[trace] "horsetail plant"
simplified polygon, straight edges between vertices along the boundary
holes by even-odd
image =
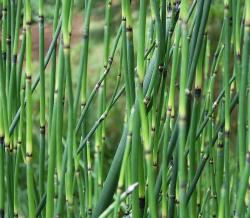
[[[118,1],[114,0],[99,1],[91,0],[78,1],[68,0],[53,0],[54,6],[43,0],[39,0],[37,4],[30,0],[2,0],[0,59],[0,217],[93,217],[181,217],[217,217],[221,218],[236,217],[250,217],[250,195],[248,190],[250,171],[249,138],[250,102],[249,88],[250,80],[250,0],[206,0],[163,0]],[[82,31],[81,46],[75,46],[76,27]],[[47,7],[53,7],[53,21],[50,25]],[[83,18],[82,26],[76,26],[78,17]],[[38,59],[34,55],[38,46]],[[36,10],[38,14],[38,21],[36,25]],[[74,54],[79,52],[76,61]],[[217,7],[224,8],[215,12]],[[77,9],[77,3],[83,7]],[[51,32],[45,30],[51,26]],[[46,38],[51,35],[51,42]]]

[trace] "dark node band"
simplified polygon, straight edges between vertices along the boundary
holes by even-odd
[[[4,143],[6,149],[10,149],[10,144],[8,144]]]
[[[113,57],[109,57],[108,62],[110,65],[111,65],[113,61]]]
[[[176,195],[175,197],[175,194],[170,194],[168,195],[169,199],[175,199]]]
[[[2,54],[2,57],[5,62],[6,59],[6,54],[5,50]]]
[[[232,25],[232,16],[230,16],[229,19],[229,24]]]
[[[1,136],[0,139],[0,145],[4,145],[4,136]]]
[[[229,10],[229,4],[225,4],[224,6],[224,10]]]
[[[148,96],[146,96],[144,100],[144,104],[147,105],[150,101],[151,98]],[[143,84],[143,83],[142,82],[142,84]]]
[[[126,30],[126,32],[132,32],[133,28],[132,30],[132,27],[127,27]]]
[[[245,22],[244,22],[246,27],[250,27],[250,20],[245,20]]]
[[[217,199],[217,194],[214,194],[212,197],[215,199]]]
[[[44,22],[44,16],[43,15],[39,15],[39,20],[42,25]]]
[[[159,71],[160,73],[163,72],[164,68],[162,64],[160,65],[159,66]]]
[[[219,148],[223,148],[224,147],[224,143],[223,142],[219,142],[217,146]]]
[[[67,45],[63,44],[63,48],[66,49],[70,49],[70,44],[65,44]]]
[[[145,198],[139,198],[139,205],[140,209],[143,209],[145,206]]]
[[[150,149],[148,149],[144,151],[145,156],[146,155],[150,155],[152,153]]]
[[[32,153],[30,153],[26,152],[26,157],[32,158]]]
[[[4,218],[4,209],[0,209],[0,218]]]
[[[224,132],[225,137],[229,137],[230,135],[230,131],[227,130],[225,131]]]
[[[88,39],[89,35],[87,31],[84,31],[83,34],[83,39]]]
[[[97,89],[101,86],[101,82],[98,82],[95,87]]]
[[[13,64],[16,64],[17,62],[17,55],[15,53],[12,58]]]
[[[7,8],[2,8],[2,12],[5,13],[3,12],[7,12]]]
[[[239,61],[241,59],[241,55],[238,51],[236,55],[236,56]]]
[[[140,87],[143,88],[143,81],[140,81],[138,82]],[[136,75],[138,79],[138,74],[136,74]]]
[[[44,126],[40,126],[40,133],[43,134],[45,133],[45,124]]]
[[[205,154],[204,157],[205,160],[208,160],[209,156],[208,154]]]
[[[195,88],[195,89],[194,93],[196,98],[199,98],[201,95],[201,89],[202,88],[199,87]]]
[[[189,97],[193,96],[192,95],[192,94],[190,89],[185,89],[185,94]]]
[[[250,164],[250,151],[248,151],[247,153],[246,160],[247,158],[247,163]]]
[[[123,190],[123,186],[119,185],[118,184],[118,188],[117,186],[118,190],[122,191]]]
[[[31,21],[26,21],[26,26],[30,27],[32,23]]]
[[[129,210],[126,210],[124,214],[125,216],[129,216],[130,213]]]
[[[11,42],[11,36],[9,34],[6,39],[7,44],[10,44]]]
[[[86,105],[86,102],[82,103],[81,102],[81,106],[83,109]]]
[[[170,12],[172,10],[171,3],[169,2],[167,7],[167,11]]]
[[[179,115],[179,120],[183,122],[186,122],[187,121],[187,117],[182,115]]]
[[[79,176],[80,174],[80,170],[78,168],[75,172],[76,176]]]
[[[26,73],[26,80],[31,80],[32,78],[32,76],[31,75],[27,75]]]

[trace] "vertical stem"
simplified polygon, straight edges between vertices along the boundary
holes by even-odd
[[[179,184],[180,205],[180,209],[179,214],[181,218],[187,217],[187,209],[185,204],[186,200],[186,188],[187,182],[186,167],[185,146],[186,142],[187,122],[187,105],[186,84],[187,80],[188,60],[188,34],[187,36],[188,21],[187,17],[188,11],[188,2],[189,1],[185,0],[181,2],[180,22],[182,34],[181,32],[181,43],[182,41],[181,50],[181,68],[180,83],[179,106],[179,133],[178,162]]]
[[[32,122],[32,113],[33,115],[32,108],[32,95],[31,91],[32,77],[32,65],[31,59],[32,55],[32,51],[31,44],[32,46],[31,29],[31,9],[30,0],[26,0],[25,2],[26,34],[26,100],[26,153],[27,175],[27,181],[28,201],[29,217],[34,218],[35,216],[35,204],[34,191],[33,180],[32,159],[33,154],[32,137],[32,131],[33,127]]]
[[[237,194],[236,207],[235,217],[242,217],[244,213],[244,209],[246,208],[245,201],[245,196],[247,192],[247,189],[249,185],[250,165],[250,131],[248,131],[247,137],[246,142],[247,140],[247,150],[246,154],[241,154],[240,155],[241,160],[242,159],[241,155],[245,155],[245,159],[246,161],[244,165],[243,164],[244,170],[239,172],[242,176],[238,178],[240,178],[239,186]],[[246,1],[245,5],[246,9],[246,12],[244,26],[244,35],[243,50],[242,69],[243,73],[247,74],[248,82],[248,89],[250,86],[249,63],[249,58],[250,36],[250,2]],[[247,93],[247,120],[246,122],[250,123],[250,105],[249,107],[250,99],[250,94],[248,90]]]
[[[224,52],[224,74],[223,79],[224,77],[225,98],[225,109],[224,113],[225,119],[224,135],[225,139],[224,165],[225,175],[224,179],[225,195],[225,216],[227,217],[231,216],[229,214],[230,210],[229,206],[229,193],[230,189],[229,184],[230,180],[229,169],[229,157],[230,135],[230,94],[229,75],[230,71],[229,67],[230,53],[230,35],[229,16],[230,4],[228,0],[224,0],[224,23],[225,27],[224,32],[224,47],[225,45]]]
[[[44,192],[45,180],[44,174],[45,168],[45,85],[44,54],[44,0],[39,0],[39,62],[40,82],[40,138],[39,159],[39,195],[40,199],[41,199]]]

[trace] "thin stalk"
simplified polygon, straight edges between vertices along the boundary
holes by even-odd
[[[44,59],[44,2],[43,0],[39,0],[39,62],[40,82],[40,137],[39,158],[39,197],[41,198],[44,192],[44,190],[45,182],[44,184],[45,179],[44,175],[45,167],[44,162],[45,164],[45,80]]]
[[[224,23],[225,27],[224,32],[224,43],[225,47],[224,52],[224,75],[225,99],[225,115],[224,138],[225,142],[224,159],[224,165],[225,175],[224,179],[225,197],[225,216],[227,217],[231,216],[229,214],[230,209],[229,206],[229,193],[230,189],[229,184],[230,179],[229,164],[229,157],[230,135],[230,95],[229,76],[230,70],[229,66],[230,62],[230,31],[229,22],[230,4],[228,0],[224,0]]]
[[[51,62],[50,77],[50,81],[49,100],[49,112],[48,127],[48,131],[49,135],[48,136],[48,140],[50,137],[50,135],[52,123],[52,119],[54,102],[54,93],[55,87],[56,69],[56,49],[57,45],[55,42],[53,51],[51,53]],[[56,30],[58,26],[59,22],[59,11],[61,3],[60,0],[56,0],[54,17],[53,22],[53,36],[56,35]],[[46,66],[46,61],[44,62],[45,66]],[[41,71],[41,68],[40,69]]]
[[[234,215],[235,217],[239,217],[244,216],[244,210],[246,206],[244,201],[247,190],[248,182],[249,184],[250,166],[250,143],[249,145],[250,134],[248,130],[247,139],[247,148],[246,159],[245,157],[246,162],[244,166],[244,169],[242,177],[240,180],[237,197],[236,204],[236,211]],[[243,73],[245,70],[247,74],[248,72],[248,88],[250,83],[249,68],[249,56],[250,36],[250,3],[246,1],[246,14],[244,26],[244,37],[243,58]],[[247,111],[248,111],[247,116],[247,120],[249,123],[250,117],[250,109],[249,105],[250,99],[250,95],[248,91],[247,93],[247,100],[248,106]]]
[[[142,133],[143,147],[143,151],[145,156],[146,164],[146,168],[148,184],[148,189],[149,209],[150,207],[149,213],[151,217],[155,218],[157,217],[156,202],[154,198],[155,197],[153,191],[154,187],[155,177],[152,167],[152,148],[149,142],[149,126],[145,106],[143,99],[143,83],[145,72],[145,62],[144,58],[145,42],[145,37],[146,15],[146,9],[147,1],[142,0],[140,1],[139,20],[139,36],[141,39],[141,43],[138,44],[137,63],[137,72],[138,76],[136,79],[136,91],[138,99],[139,106],[139,110],[141,121]]]
[[[32,75],[32,64],[31,59],[32,55],[32,51],[31,24],[31,7],[30,2],[31,1],[27,0],[25,2],[25,10],[26,32],[26,100],[27,98],[26,105],[26,129],[27,127],[26,134],[26,154],[27,176],[27,182],[28,202],[29,216],[30,218],[34,218],[35,216],[35,203],[34,198],[35,194],[34,193],[33,179],[32,158],[33,154],[32,133],[32,97],[31,93]]]
[[[186,86],[187,77],[188,63],[188,40],[187,31],[188,25],[187,20],[188,6],[188,2],[185,0],[181,2],[180,23],[182,32],[181,36],[182,44],[181,50],[182,54],[181,59],[181,66],[180,85],[179,108],[179,119],[178,123],[179,127],[179,131],[178,164],[179,185],[180,205],[180,217],[182,218],[187,216],[187,209],[185,204],[186,198],[186,188],[187,182],[186,167],[186,159],[184,153],[186,143],[187,119],[187,97],[185,92]]]
[[[25,92],[25,87],[24,76],[23,79],[23,83],[21,93],[21,112],[18,133],[17,151],[16,156],[15,173],[14,184],[14,215],[18,217],[19,213],[19,193],[18,188],[19,170],[20,172],[19,166],[21,159],[21,152],[23,141],[23,134],[24,120],[25,110],[24,106]]]

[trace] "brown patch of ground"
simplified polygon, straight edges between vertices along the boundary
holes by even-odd
[[[82,31],[83,19],[81,14],[77,14],[75,15],[74,15],[72,23],[72,31],[71,42],[73,45],[79,42],[82,36]],[[34,60],[38,60],[39,56],[39,25],[38,23],[34,23],[31,28],[32,36],[32,55]],[[45,24],[44,31],[44,39],[45,55],[48,50],[52,40],[53,32],[53,25],[51,24]]]

